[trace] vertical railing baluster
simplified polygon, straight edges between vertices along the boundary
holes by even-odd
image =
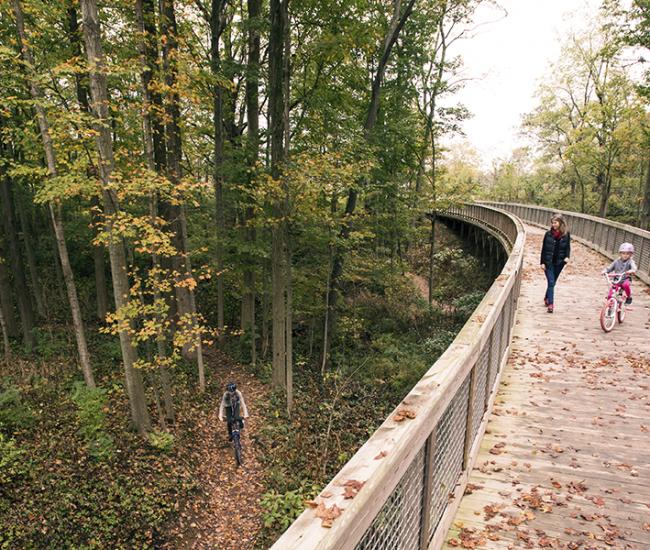
[[[428,548],[430,527],[433,480],[435,465],[434,463],[437,433],[437,425],[425,442],[425,446],[423,491],[422,500],[420,529],[419,550],[425,550]]]
[[[467,419],[465,424],[466,428],[463,452],[463,457],[462,468],[463,470],[467,469],[469,455],[473,441],[473,414],[474,402],[476,398],[476,384],[478,359],[472,368],[470,376],[470,381],[467,406]]]

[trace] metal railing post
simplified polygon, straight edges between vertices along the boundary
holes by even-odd
[[[421,516],[421,524],[419,543],[419,550],[426,550],[429,543],[431,497],[433,488],[433,481],[436,440],[437,438],[437,425],[428,438],[425,445],[425,452],[424,475]]]

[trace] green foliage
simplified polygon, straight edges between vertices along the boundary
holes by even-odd
[[[433,357],[438,357],[446,350],[456,337],[456,332],[447,330],[448,331],[441,331],[431,337],[425,339],[422,344],[423,349],[425,353]]]
[[[22,430],[33,424],[34,416],[27,404],[23,401],[19,391],[15,388],[8,388],[0,393],[0,431],[9,434]]]
[[[481,291],[475,291],[455,299],[452,303],[453,306],[462,317],[466,319],[473,313],[484,297],[485,293]]]
[[[88,454],[99,461],[107,460],[113,455],[114,443],[112,438],[105,430],[107,401],[106,390],[99,388],[89,388],[83,383],[79,381],[75,383],[72,399],[77,406],[77,417],[79,425],[79,432],[85,440]]]
[[[28,466],[24,460],[25,452],[17,446],[14,439],[5,438],[4,434],[0,433],[0,487],[5,487],[14,482],[25,474]]]
[[[271,490],[265,493],[262,498],[260,504],[264,510],[263,517],[263,522],[265,527],[274,529],[280,532],[285,530],[301,513],[305,507],[305,501],[312,499],[319,489],[312,485],[303,484],[297,489],[279,493],[275,490]]]
[[[62,331],[58,331],[44,330],[37,327],[34,332],[36,342],[34,348],[34,352],[46,361],[53,361],[65,355],[69,352],[70,346],[69,335]]]
[[[158,450],[162,452],[168,453],[173,448],[174,442],[174,437],[171,433],[163,431],[153,431],[148,435],[148,439],[151,446]]]

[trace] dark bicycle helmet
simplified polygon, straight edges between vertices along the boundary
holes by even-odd
[[[229,392],[234,392],[236,391],[237,387],[236,383],[232,382],[231,382],[226,385],[226,390]]]

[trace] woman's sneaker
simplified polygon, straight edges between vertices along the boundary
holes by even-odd
[[[553,313],[554,309],[554,305],[552,304],[548,304],[547,308],[547,312],[549,313]]]

